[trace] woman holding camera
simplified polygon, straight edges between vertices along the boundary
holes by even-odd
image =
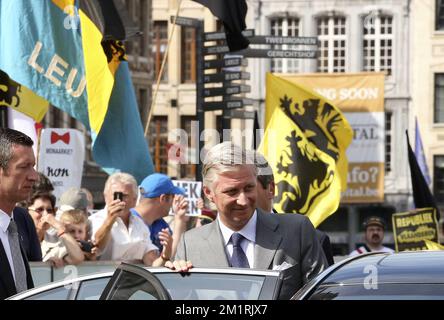
[[[28,210],[34,222],[41,245],[43,262],[49,261],[56,267],[61,267],[67,264],[78,264],[84,261],[84,256],[77,242],[67,231],[63,222],[57,220],[55,216],[55,198],[53,195],[46,192],[37,192],[31,196],[28,202]],[[56,234],[57,236],[55,240],[47,234],[49,232]]]

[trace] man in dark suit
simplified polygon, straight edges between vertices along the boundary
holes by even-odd
[[[27,199],[31,191],[33,185],[38,178],[38,174],[34,169],[35,163],[35,159],[32,147],[33,143],[32,139],[26,135],[18,131],[6,128],[1,128],[0,131],[0,299],[4,299],[10,296],[33,287],[33,282],[25,249],[22,244],[22,237],[19,233],[18,221],[23,217],[20,213],[15,218],[14,208],[17,202]]]
[[[326,264],[325,257],[317,240],[313,226],[306,216],[290,214],[270,214],[256,208],[257,192],[257,170],[250,153],[228,141],[215,146],[208,152],[204,161],[203,172],[203,188],[205,196],[217,206],[218,216],[214,222],[199,228],[188,231],[182,237],[177,250],[176,261],[167,263],[166,266],[177,270],[186,271],[192,266],[201,267],[238,267],[280,270],[284,273],[284,280],[279,299],[288,299],[301,287],[325,268]]]
[[[26,209],[21,207],[15,207],[13,210],[13,215],[17,225],[19,236],[20,234],[20,241],[29,262],[38,262],[42,261],[42,252],[35,225],[30,215]]]
[[[273,208],[273,201],[275,194],[275,184],[273,171],[268,162],[263,155],[258,152],[254,152],[255,159],[255,163],[257,167],[258,171],[257,180],[258,180],[257,189],[258,196],[257,201],[257,207],[267,212],[278,213]],[[322,249],[327,260],[328,266],[334,264],[334,260],[329,236],[324,232],[315,228],[316,233],[316,237],[321,245]]]

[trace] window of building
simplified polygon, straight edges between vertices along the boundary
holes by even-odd
[[[196,32],[195,28],[187,27],[181,27],[181,51],[182,49],[181,58],[181,83],[192,83],[196,81]]]
[[[300,20],[297,18],[274,18],[270,20],[270,34],[273,36],[284,36],[299,37],[300,33]],[[299,68],[300,59],[271,59],[271,72],[282,73],[295,73],[300,71]],[[298,46],[280,45],[276,45],[271,48],[278,50],[282,50],[299,49]]]
[[[444,155],[435,155],[434,158],[433,182],[433,190],[434,196],[436,200],[440,205],[444,204]]]
[[[385,174],[391,172],[391,162],[392,158],[391,156],[392,146],[393,128],[392,121],[393,117],[393,113],[391,112],[386,112],[385,115]]]
[[[167,21],[154,21],[153,42],[153,51],[155,75],[157,81],[160,71],[161,67],[166,51],[168,40],[168,25]],[[162,82],[168,82],[168,64],[166,60],[161,79]]]
[[[444,1],[442,0],[436,0],[436,14],[435,29],[438,30],[444,30]]]
[[[317,33],[319,41],[318,72],[345,72],[346,70],[347,49],[346,44],[347,44],[346,31],[346,17],[334,16],[332,17],[321,17],[317,19]]]
[[[149,126],[149,146],[151,155],[153,160],[155,171],[161,173],[167,174],[168,168],[168,116],[154,116]]]
[[[391,16],[374,14],[372,12],[370,20],[369,16],[363,17],[363,67],[364,71],[386,71],[390,76],[392,69],[392,62],[393,52],[392,48],[393,44],[393,19]]]
[[[197,121],[196,116],[181,116],[181,128],[186,132],[188,137],[187,146],[188,162],[190,163],[184,164],[181,165],[181,177],[184,178],[194,179],[196,176],[196,164],[191,164],[190,162],[193,160],[191,156],[193,155],[196,148],[195,144],[193,140],[191,128],[192,128],[192,121]]]
[[[434,122],[437,123],[443,123],[444,121],[444,73],[437,73],[434,80],[435,84],[434,101]]]

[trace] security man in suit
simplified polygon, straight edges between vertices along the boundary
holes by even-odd
[[[257,207],[267,212],[278,213],[273,207],[273,201],[275,194],[275,184],[273,171],[268,162],[263,155],[258,152],[254,152],[256,167],[257,165],[258,170],[257,181],[258,179],[257,190]],[[318,240],[321,245],[324,254],[327,260],[328,266],[333,265],[334,263],[334,259],[330,242],[329,236],[324,232],[318,229],[315,229]]]
[[[35,225],[33,220],[27,209],[18,206],[13,209],[13,213],[14,219],[17,225],[18,231],[20,238],[21,245],[25,252],[28,260],[28,262],[42,262],[42,253],[39,239],[37,233]]]
[[[326,267],[327,263],[315,233],[315,229],[307,217],[293,214],[269,214],[256,207],[257,193],[257,168],[251,155],[252,154],[228,141],[215,146],[208,152],[204,161],[203,172],[203,190],[206,197],[215,204],[218,210],[217,220],[205,226],[187,231],[182,237],[177,250],[175,262],[166,262],[167,267],[181,271],[186,271],[193,266],[200,267],[236,267],[281,270],[284,276],[284,280],[279,299],[289,299],[294,293]]]
[[[27,199],[30,194],[33,184],[38,180],[38,174],[34,169],[35,163],[35,159],[32,147],[33,143],[32,139],[20,132],[9,128],[1,128],[0,131],[0,299],[4,299],[10,296],[33,287],[34,286],[25,250],[21,244],[20,236],[18,230],[13,211],[17,202]]]

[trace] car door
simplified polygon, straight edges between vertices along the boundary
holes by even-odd
[[[122,263],[116,270],[105,288],[99,300],[171,300],[171,297],[166,289],[159,280],[159,279],[150,272],[138,266],[124,263]]]

